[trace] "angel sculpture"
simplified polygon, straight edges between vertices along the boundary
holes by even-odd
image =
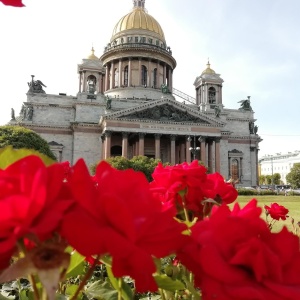
[[[39,80],[34,80],[34,75],[30,75],[32,76],[32,78],[31,82],[28,82],[29,90],[28,92],[35,93],[45,93],[45,92],[42,88],[47,86],[45,85]]]

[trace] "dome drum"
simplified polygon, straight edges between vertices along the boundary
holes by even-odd
[[[106,51],[100,58],[104,65],[110,63],[114,60],[124,60],[132,58],[141,59],[147,61],[151,60],[154,61],[158,61],[164,63],[168,65],[174,70],[176,66],[176,61],[170,53],[169,51],[160,48],[154,47],[148,45],[144,46],[139,43],[136,48],[133,44],[128,45],[124,44],[125,45],[120,45],[112,48]]]

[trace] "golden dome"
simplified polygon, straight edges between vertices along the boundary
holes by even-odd
[[[216,74],[215,71],[210,68],[210,64],[208,60],[207,67],[204,71],[203,71],[201,75],[206,74]]]
[[[95,52],[93,47],[92,46],[91,53],[87,58],[88,59],[94,60],[98,60],[99,59],[96,55],[95,57],[94,51]]]
[[[134,7],[134,9],[129,13],[120,19],[114,28],[113,33],[113,37],[117,34],[123,31],[130,30],[144,30],[148,31],[153,32],[159,35],[162,40],[165,41],[165,39],[163,31],[159,23],[150,15],[146,12],[144,8],[138,7]]]

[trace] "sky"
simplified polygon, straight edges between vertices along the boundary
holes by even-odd
[[[300,84],[297,79],[300,66],[300,20],[299,16],[300,0],[177,0],[146,0],[145,5],[148,12],[160,23],[177,64],[173,74],[173,87],[195,98],[194,81],[206,67],[208,57],[212,68],[224,79],[223,90],[223,104],[225,108],[238,109],[240,105],[239,101],[251,95],[251,105],[254,111],[258,133],[263,140],[260,144],[259,157],[300,150]],[[93,45],[97,57],[102,55],[105,46],[110,40],[114,26],[124,15],[131,11],[133,4],[132,0],[22,0],[26,7],[18,8],[5,6],[0,2],[0,124],[5,124],[11,119],[11,107],[18,114],[25,99],[32,74],[46,85],[45,91],[49,94],[64,93],[77,96],[79,84],[77,70],[77,65],[89,55]]]

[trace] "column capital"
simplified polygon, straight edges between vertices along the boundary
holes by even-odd
[[[156,139],[160,139],[162,135],[163,134],[156,133],[154,134],[155,138]]]
[[[81,71],[84,73],[86,73],[86,70]]]
[[[112,131],[108,131],[110,130],[104,132],[105,137],[111,137],[112,133]]]
[[[122,132],[122,136],[123,138],[127,138],[129,134],[128,132]]]
[[[139,134],[138,132],[139,138],[144,138],[146,134],[146,133],[139,132]]]
[[[176,141],[177,135],[171,134],[170,137],[171,141]]]
[[[207,137],[205,136],[201,136],[198,138],[199,142],[205,142]]]
[[[219,143],[222,138],[220,137],[215,137],[215,139],[214,139],[216,143]]]

